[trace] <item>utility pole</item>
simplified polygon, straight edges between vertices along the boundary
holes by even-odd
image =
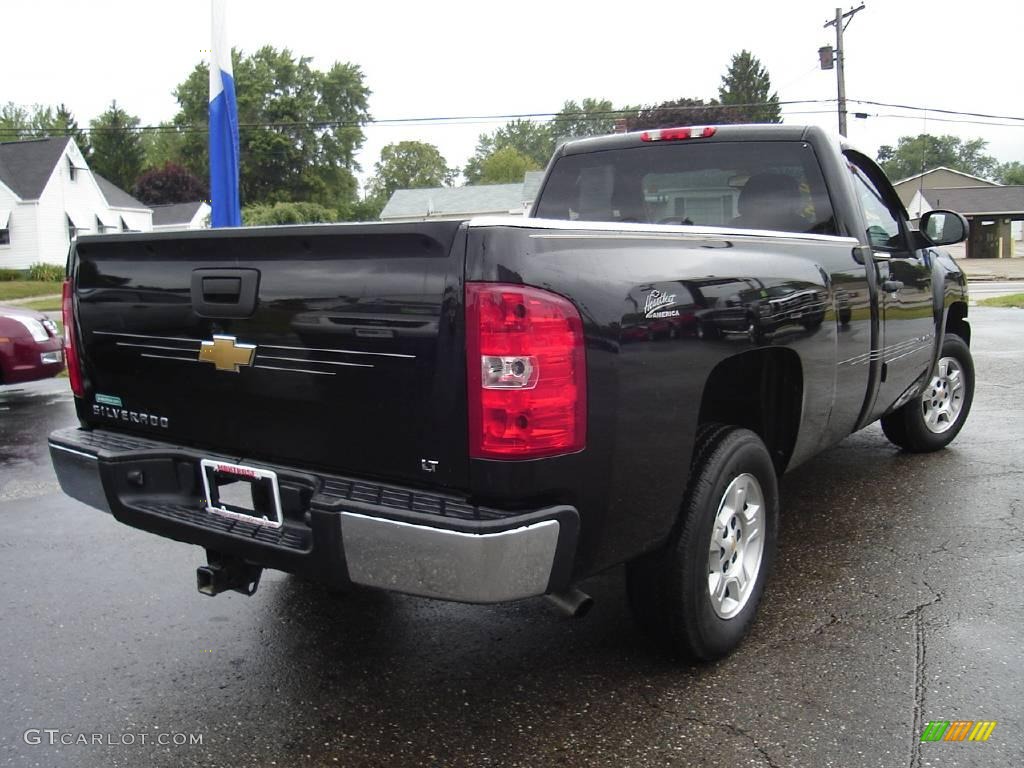
[[[839,134],[847,136],[847,115],[845,81],[843,35],[845,27],[850,22],[845,19],[851,19],[858,12],[865,9],[865,3],[843,14],[842,8],[836,8],[836,15],[834,19],[825,23],[823,27],[836,26],[836,47],[835,56],[838,86],[838,108]]]

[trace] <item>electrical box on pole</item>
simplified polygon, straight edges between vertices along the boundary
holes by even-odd
[[[834,68],[835,55],[834,48],[830,45],[819,47],[818,51],[820,63],[820,68],[823,70],[829,70]]]
[[[839,134],[847,136],[847,119],[844,60],[843,34],[845,27],[856,13],[866,8],[863,3],[859,6],[843,14],[842,8],[836,8],[835,18],[825,23],[824,27],[835,26],[836,30],[836,45],[834,58],[837,75],[838,115],[839,123]],[[831,69],[831,66],[826,66],[823,51],[831,46],[826,46],[819,49],[819,53],[822,69]]]

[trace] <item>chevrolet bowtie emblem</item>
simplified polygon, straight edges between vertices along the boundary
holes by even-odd
[[[251,365],[255,354],[256,346],[251,344],[239,344],[234,336],[214,335],[212,341],[202,341],[198,361],[213,363],[218,371],[224,371],[239,372],[239,366],[247,366]]]

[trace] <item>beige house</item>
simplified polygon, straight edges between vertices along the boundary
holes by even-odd
[[[938,208],[953,210],[965,216],[970,224],[970,235],[966,245],[966,256],[970,258],[1014,258],[1024,256],[1024,186],[1002,185],[942,188],[927,188],[916,192],[908,208],[912,217],[919,218],[922,213]]]
[[[997,183],[962,172],[944,167],[938,167],[893,183],[894,187],[903,204],[909,209],[915,194],[921,190],[940,188],[946,189],[951,188],[992,187],[999,186]],[[911,218],[918,218],[920,214],[910,210]]]

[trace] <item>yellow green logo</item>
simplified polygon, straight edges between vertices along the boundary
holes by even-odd
[[[996,721],[930,721],[926,725],[921,735],[921,742],[954,741],[987,741],[998,722]]]

